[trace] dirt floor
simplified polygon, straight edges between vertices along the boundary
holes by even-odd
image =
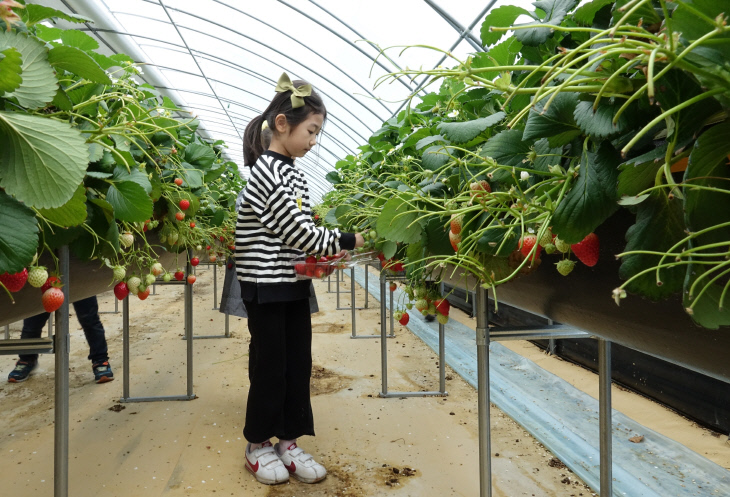
[[[122,392],[122,314],[103,314],[116,381],[100,385],[94,384],[84,336],[73,316],[71,325],[69,495],[75,497],[108,496],[133,497],[190,495],[301,496],[474,496],[479,494],[477,392],[447,367],[447,397],[381,399],[380,339],[351,340],[351,311],[336,309],[335,294],[328,294],[326,283],[316,282],[321,312],[313,316],[313,405],[317,437],[300,439],[300,445],[329,469],[327,480],[312,486],[294,481],[271,488],[257,483],[243,468],[244,439],[242,435],[247,389],[248,334],[245,319],[230,318],[231,337],[194,341],[194,401],[119,403]],[[39,369],[27,382],[19,384],[0,382],[0,486],[2,495],[53,496],[54,357],[42,355]],[[130,396],[180,395],[186,393],[186,342],[183,336],[183,300],[181,287],[157,287],[157,294],[131,303]],[[590,496],[595,494],[511,419],[492,408],[492,453],[494,496]],[[614,406],[647,426],[676,439],[724,467],[730,467],[730,446],[725,435],[714,434],[637,395],[614,389]],[[400,326],[389,343],[389,390],[417,391],[438,389],[438,357],[417,338]],[[195,288],[195,335],[218,335],[224,332],[224,316],[213,308],[212,269],[201,269]],[[595,375],[569,363],[547,356],[529,344],[509,343],[512,348],[593,395],[598,395]],[[379,333],[378,303],[370,297],[370,309],[358,311],[358,334]],[[102,311],[114,311],[113,293],[99,296]],[[0,374],[7,375],[16,358],[2,355]],[[473,320],[455,310],[455,318],[473,326]],[[20,322],[11,327],[11,337],[19,337]],[[358,305],[362,305],[364,293],[358,285]],[[342,296],[341,306],[349,306],[349,294]]]

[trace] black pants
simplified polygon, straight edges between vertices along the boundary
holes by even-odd
[[[83,329],[90,351],[88,358],[94,364],[108,361],[108,353],[105,332],[98,313],[98,303],[96,295],[73,303],[77,318]],[[49,313],[45,312],[24,320],[21,334],[21,338],[40,338],[50,315]],[[36,362],[38,354],[19,355],[19,360],[27,362]]]
[[[248,325],[251,336],[249,363],[249,377],[251,384],[248,396],[245,425],[243,432],[245,439],[252,443],[261,443],[273,437],[289,440],[305,435],[314,435],[313,418],[310,397],[310,382],[312,365],[311,350],[312,332],[309,300],[303,299],[297,301],[262,304],[256,302],[244,301],[248,317]]]

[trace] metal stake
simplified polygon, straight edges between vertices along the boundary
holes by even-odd
[[[55,340],[55,384],[54,465],[54,497],[68,497],[68,491],[69,416],[69,354],[70,350],[69,323],[69,307],[70,303],[69,288],[70,278],[69,269],[69,253],[68,246],[64,245],[59,250],[61,279],[65,284],[62,289],[64,296],[64,301],[61,307],[56,311],[57,325],[57,332]]]
[[[187,341],[187,394],[188,398],[194,398],[193,389],[193,301],[193,286],[186,283],[184,292],[185,300],[185,334]],[[186,269],[188,276],[192,271],[192,265],[189,263],[192,256],[192,251],[188,248],[188,253]]]
[[[355,270],[354,265],[351,269],[351,309],[352,331],[352,337],[356,337],[356,316],[355,293]],[[366,296],[368,292],[366,284],[365,290]]]
[[[600,435],[600,497],[610,497],[613,495],[612,479],[612,433],[611,390],[612,376],[611,353],[611,342],[604,339],[599,338],[599,413]]]
[[[5,338],[6,340],[10,338],[10,329],[9,324],[6,324],[5,327]]]
[[[489,389],[489,334],[487,318],[488,303],[487,290],[479,286],[476,292],[476,314],[477,322],[476,333],[478,373],[478,410],[479,444],[480,486],[480,497],[491,497],[492,493],[491,480],[491,439]]]
[[[217,289],[217,264],[214,264],[213,269],[213,279],[214,305],[213,310],[218,310]]]

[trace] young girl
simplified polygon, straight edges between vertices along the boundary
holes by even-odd
[[[297,279],[291,260],[304,252],[322,255],[346,254],[348,250],[362,246],[364,242],[362,235],[315,227],[311,215],[307,185],[304,175],[294,163],[295,157],[302,157],[316,145],[316,138],[326,118],[326,109],[319,95],[304,81],[292,81],[283,73],[276,87],[276,95],[262,115],[251,120],[246,129],[244,140],[244,159],[251,172],[238,213],[236,229],[236,268],[243,301],[247,312],[251,343],[249,363],[250,386],[243,434],[248,442],[245,453],[247,469],[262,483],[275,484],[287,481],[290,475],[304,482],[314,483],[326,478],[326,469],[298,446],[297,439],[304,435],[314,435],[313,418],[310,399],[311,355],[310,281]],[[268,151],[261,144],[261,133],[267,126],[273,133]],[[272,446],[271,437],[278,437],[277,446]]]

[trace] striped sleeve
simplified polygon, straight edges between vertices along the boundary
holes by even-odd
[[[273,160],[267,164],[264,160],[259,160],[252,169],[247,198],[255,214],[263,225],[274,233],[287,245],[305,252],[323,255],[334,255],[342,249],[340,241],[342,234],[338,229],[331,230],[315,226],[310,217],[300,210],[296,199],[292,194],[291,189],[285,185],[285,174],[292,176],[295,171],[285,171],[278,160]]]

